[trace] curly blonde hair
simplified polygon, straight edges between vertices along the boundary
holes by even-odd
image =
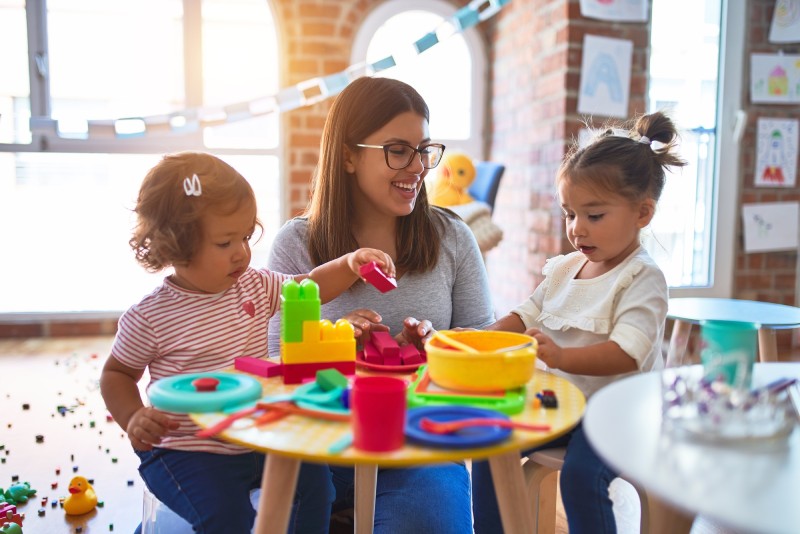
[[[135,254],[136,259],[147,271],[156,272],[173,265],[187,265],[198,247],[202,234],[202,217],[210,212],[220,215],[229,215],[243,208],[256,205],[255,193],[245,178],[228,164],[213,155],[197,152],[183,152],[166,156],[148,172],[141,185],[135,209],[137,223],[129,243]],[[202,193],[197,196],[188,194],[184,187],[185,179],[191,181],[194,174],[198,177]],[[263,231],[262,223],[256,218],[255,226]]]

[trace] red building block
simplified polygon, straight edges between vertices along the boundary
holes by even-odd
[[[408,344],[400,347],[400,358],[403,365],[421,364],[424,361],[420,352],[413,344]]]
[[[381,271],[376,262],[373,261],[361,266],[359,270],[361,275],[364,279],[383,293],[385,293],[397,287],[397,283],[395,279],[387,276]]]
[[[317,371],[331,368],[336,369],[344,375],[355,375],[355,361],[354,361],[332,362],[283,364],[283,382],[286,384],[298,384],[309,378],[315,378]]]
[[[384,363],[384,358],[378,350],[371,341],[367,341],[364,345],[363,355],[366,362],[372,364],[380,365]]]
[[[374,332],[370,334],[370,340],[375,347],[380,352],[384,359],[384,363],[389,364],[386,360],[388,358],[399,358],[400,355],[399,350],[399,346],[395,339],[387,332]]]
[[[280,376],[282,373],[282,365],[278,363],[262,359],[250,357],[240,357],[235,359],[234,365],[235,369],[258,376],[267,377]]]

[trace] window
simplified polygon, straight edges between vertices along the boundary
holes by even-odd
[[[0,239],[4,252],[0,275],[0,314],[83,312],[118,313],[148,294],[166,274],[149,274],[137,264],[127,244],[133,223],[132,210],[142,178],[164,153],[185,150],[204,150],[214,153],[238,169],[252,184],[259,199],[259,216],[265,227],[264,237],[253,248],[253,265],[265,265],[272,237],[279,228],[278,120],[275,113],[202,128],[119,136],[102,128],[103,120],[176,114],[194,108],[212,110],[274,94],[278,88],[277,40],[272,16],[266,0],[144,0],[140,2],[100,2],[89,0],[0,0],[0,70]],[[28,64],[37,66],[29,77]]]
[[[432,139],[445,144],[449,151],[456,149],[463,151],[475,159],[483,159],[484,105],[486,71],[485,52],[474,27],[443,40],[418,55],[413,47],[414,42],[435,29],[457,11],[452,5],[440,0],[409,0],[401,2],[386,2],[371,12],[359,29],[355,39],[351,60],[353,64],[365,61],[370,65],[392,54],[398,65],[376,74],[405,81],[418,90],[428,104],[431,114],[430,130]]]
[[[729,297],[732,291],[733,245],[738,177],[738,148],[733,133],[741,86],[741,69],[732,67],[742,56],[744,28],[744,4],[723,0],[654,0],[652,14],[649,97],[650,111],[662,110],[668,112],[682,131],[681,152],[690,165],[669,175],[650,233],[643,234],[645,247],[665,272],[672,296],[706,296]],[[679,26],[687,30],[677,37],[673,29]],[[720,175],[734,178],[719,180]]]

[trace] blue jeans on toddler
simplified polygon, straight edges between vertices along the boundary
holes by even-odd
[[[470,488],[469,475],[463,462],[424,467],[379,469],[376,488],[374,534],[472,534],[470,506]],[[335,506],[352,506],[354,497],[354,472],[352,468],[331,466],[331,471],[336,493]]]
[[[139,472],[150,491],[169,508],[190,523],[196,532],[217,534],[223,532],[233,534],[250,534],[254,523],[255,513],[250,501],[250,491],[261,487],[265,458],[263,454],[254,452],[236,455],[226,455],[155,448],[150,451],[135,451],[141,461]],[[334,490],[317,484],[320,473],[328,471],[327,466],[312,464],[303,464],[298,479],[297,488],[288,532],[327,533],[331,502],[325,498]]]
[[[613,510],[613,505],[608,493],[609,485],[618,475],[601,461],[589,443],[580,424],[569,433],[540,447],[524,451],[521,456],[526,456],[538,450],[566,446],[564,464],[560,474],[561,496],[566,514],[570,534],[581,534],[616,533],[616,525]],[[475,526],[475,534],[498,534],[503,532],[496,496],[488,461],[473,462],[472,470],[473,492],[474,498],[473,507]]]

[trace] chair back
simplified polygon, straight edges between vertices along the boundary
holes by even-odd
[[[484,202],[493,210],[501,179],[505,169],[505,166],[499,163],[487,161],[479,161],[475,162],[476,174],[475,178],[468,191],[471,196],[476,200]]]

